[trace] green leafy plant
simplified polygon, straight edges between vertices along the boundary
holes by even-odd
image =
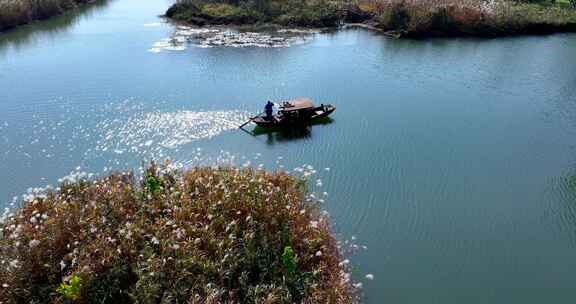
[[[153,175],[148,175],[146,178],[146,186],[148,190],[152,193],[156,193],[160,190],[161,184],[160,180],[157,177]]]
[[[61,283],[59,287],[57,288],[57,292],[62,295],[65,299],[73,301],[77,300],[80,296],[81,291],[82,287],[82,279],[78,274],[74,274],[70,279],[68,283],[66,282]]]
[[[291,246],[286,246],[282,255],[282,260],[285,268],[288,272],[290,274],[294,274],[296,271],[296,258],[293,250]]]

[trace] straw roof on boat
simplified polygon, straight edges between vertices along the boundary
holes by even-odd
[[[315,107],[311,99],[304,97],[300,97],[302,98],[297,98],[292,100],[286,101],[281,103],[281,109],[284,111],[297,111],[306,109],[313,108]]]

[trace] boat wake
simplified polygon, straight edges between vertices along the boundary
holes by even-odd
[[[121,119],[106,120],[99,123],[98,128],[101,132],[101,138],[98,142],[96,151],[107,152],[113,152],[117,154],[122,154],[126,152],[133,153],[144,156],[162,156],[161,152],[166,149],[174,149],[197,140],[211,138],[225,131],[236,128],[250,117],[248,112],[234,110],[232,111],[188,111],[166,112],[155,112],[143,113],[127,119]]]

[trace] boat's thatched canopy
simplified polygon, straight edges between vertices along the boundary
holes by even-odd
[[[300,97],[302,98],[298,98],[287,101],[281,103],[281,109],[284,111],[298,111],[313,108],[315,107],[311,99],[304,97]]]

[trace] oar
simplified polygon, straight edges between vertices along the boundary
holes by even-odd
[[[240,126],[239,127],[240,129],[249,123],[254,119],[262,115],[263,114],[265,113],[263,112],[261,112],[261,113],[253,117],[252,117],[246,122]]]

